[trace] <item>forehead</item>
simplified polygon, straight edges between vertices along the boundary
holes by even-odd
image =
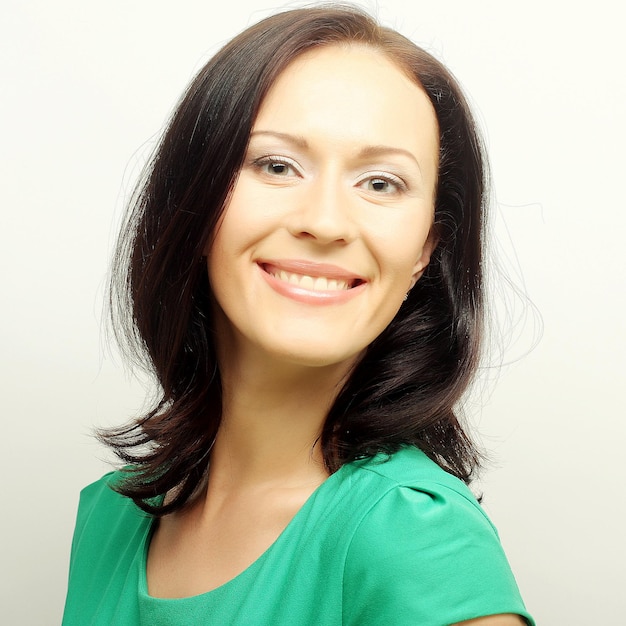
[[[423,88],[408,76],[400,67],[381,52],[371,47],[354,45],[332,45],[314,49],[296,58],[280,75],[267,93],[255,122],[255,130],[275,130],[302,135],[319,133],[339,142],[393,145],[426,156],[438,153],[438,129],[436,117],[431,103]]]

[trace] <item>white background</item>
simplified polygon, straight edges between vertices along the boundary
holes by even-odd
[[[498,527],[527,604],[541,625],[624,624],[625,498],[624,478],[625,294],[624,103],[626,99],[622,21],[613,2],[576,3],[561,1],[492,2],[383,0],[363,3],[382,19],[438,55],[457,75],[469,93],[485,132],[492,162],[500,260],[541,312],[544,328],[538,347],[523,357],[541,331],[532,308],[523,309],[509,290],[503,312],[522,324],[510,339],[496,387],[494,370],[477,394],[485,407],[472,403],[471,417],[494,461],[481,484],[487,510]],[[227,38],[277,8],[257,0],[205,1],[110,0],[102,3],[68,0],[4,1],[0,10],[1,71],[0,136],[2,306],[0,310],[2,410],[0,460],[3,479],[0,558],[2,623],[36,625],[59,623],[64,599],[70,542],[79,489],[106,471],[105,453],[88,435],[95,425],[118,424],[141,408],[143,393],[104,346],[102,306],[108,259],[122,208],[138,168],[187,81]]]

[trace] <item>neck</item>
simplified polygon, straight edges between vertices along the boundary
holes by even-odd
[[[222,421],[211,455],[211,479],[214,487],[230,488],[234,485],[278,485],[296,487],[312,483],[320,484],[328,475],[324,465],[319,439],[326,416],[351,367],[345,364],[322,367],[301,367],[290,364],[269,363],[264,359],[256,363],[248,361],[245,368],[239,359],[235,368],[231,363],[221,363],[223,399]]]

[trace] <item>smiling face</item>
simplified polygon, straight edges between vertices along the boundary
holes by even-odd
[[[305,53],[289,65],[267,93],[255,122],[243,166],[207,256],[209,277],[216,304],[217,343],[221,358],[243,358],[252,353],[295,364],[319,366],[353,362],[393,319],[407,292],[420,277],[435,245],[431,232],[438,161],[438,127],[433,109],[424,91],[384,55],[371,48],[353,45],[324,47]]]

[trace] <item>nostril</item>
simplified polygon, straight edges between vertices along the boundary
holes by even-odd
[[[314,239],[316,238],[314,234],[308,231],[303,230],[299,232],[298,235],[299,236],[303,238],[309,238]]]

